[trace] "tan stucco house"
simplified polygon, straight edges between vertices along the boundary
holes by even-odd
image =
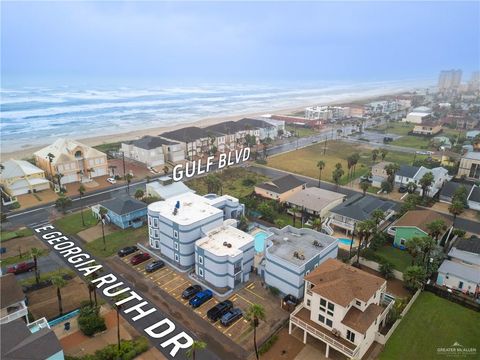
[[[288,198],[294,194],[306,188],[306,182],[292,175],[287,175],[282,177],[266,182],[259,184],[254,187],[254,192],[258,195],[264,198],[276,200],[280,202],[284,202]]]
[[[34,153],[36,164],[48,174],[54,176],[59,173],[63,175],[61,179],[62,184],[77,182],[88,182],[93,178],[108,175],[108,170],[107,155],[89,146],[80,143],[74,140],[60,138],[50,145]],[[54,155],[50,163],[49,154]]]
[[[39,191],[49,189],[50,185],[49,181],[45,177],[45,172],[41,169],[32,164],[27,161],[21,160],[14,160],[12,159],[2,163],[3,168],[0,177],[0,182],[6,192],[11,196],[16,196]]]

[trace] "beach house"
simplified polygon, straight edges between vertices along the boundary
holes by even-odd
[[[422,190],[420,185],[420,181],[425,174],[429,172],[433,174],[433,181],[431,185],[427,188],[427,195],[431,197],[435,196],[442,187],[445,182],[449,181],[453,177],[448,174],[448,170],[442,167],[438,167],[430,169],[426,168],[422,166],[419,167],[407,165],[401,165],[399,171],[396,172],[395,177],[395,184],[398,186],[402,185],[407,186],[411,181],[417,185],[417,191],[421,194]]]
[[[53,178],[60,178],[60,184],[66,184],[74,182],[88,182],[95,178],[108,175],[107,155],[89,146],[80,143],[75,140],[60,138],[50,145],[34,153],[35,160],[37,165]]]
[[[302,210],[307,214],[317,217],[319,216],[323,218],[327,215],[332,208],[342,203],[347,195],[315,187],[306,187],[308,188],[303,188],[289,196],[285,199],[285,203],[289,206],[294,206]]]
[[[11,159],[2,163],[3,168],[0,174],[0,183],[5,191],[12,197],[24,194],[33,193],[40,191],[45,190],[50,188],[50,182],[45,177],[45,172],[41,169],[27,161]]]
[[[125,155],[125,157],[145,164],[149,167],[163,166],[169,159],[169,154],[172,160],[178,161],[183,160],[184,157],[176,154],[179,150],[173,150],[176,146],[181,150],[180,144],[157,136],[145,136],[140,139],[122,143],[121,150]],[[182,150],[180,155],[183,155]]]
[[[326,344],[325,356],[327,359],[332,348],[348,358],[355,359],[361,359],[373,343],[380,328],[384,323],[388,313],[394,302],[384,297],[387,286],[386,280],[334,259],[327,259],[309,274],[305,276],[305,286],[303,302],[290,314],[289,333],[290,335],[295,327],[303,331],[303,342],[308,343],[309,336]]]
[[[163,200],[189,192],[195,193],[195,191],[186,186],[183,182],[179,181],[173,181],[172,177],[168,176],[163,176],[155,180],[150,182],[146,184],[146,195],[149,197],[156,197]]]
[[[135,199],[127,195],[118,196],[109,200],[104,201],[99,204],[92,207],[93,212],[97,218],[100,218],[100,208],[102,207],[107,210],[106,217],[108,222],[114,224],[122,229],[133,228],[139,228],[146,222],[147,208],[146,203]]]
[[[460,177],[463,177],[470,180],[480,180],[480,152],[474,152],[472,151],[467,153],[461,158],[459,167],[457,175]]]
[[[254,193],[264,198],[276,200],[282,202],[292,195],[306,188],[306,181],[300,179],[294,176],[289,174],[275,179],[270,181],[264,182],[254,186]]]

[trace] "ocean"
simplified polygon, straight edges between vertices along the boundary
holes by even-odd
[[[1,89],[0,116],[1,148],[2,153],[15,151],[53,142],[57,137],[67,137],[77,139],[122,133],[137,130],[190,123],[205,118],[228,116],[259,112],[271,113],[275,110],[300,107],[306,104],[322,104],[334,101],[342,102],[354,98],[373,96],[407,90],[428,85],[425,81],[398,81],[396,82],[344,83],[327,83],[304,86],[294,85],[252,85],[208,84],[186,87],[143,88],[137,87],[94,87],[90,88],[54,87],[10,87]]]

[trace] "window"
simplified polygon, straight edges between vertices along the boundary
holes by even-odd
[[[199,264],[203,264],[203,256],[200,256],[199,254],[198,259]]]
[[[334,310],[334,304],[329,302],[328,305],[328,309],[332,311]]]
[[[199,268],[199,276],[203,277],[204,273],[203,274],[203,269],[201,268]]]
[[[307,301],[307,306],[310,306],[311,305],[311,301],[309,298]]]
[[[460,281],[459,282],[458,288],[461,289],[463,288],[463,283],[464,282]]]
[[[152,218],[150,215],[148,218],[148,225],[151,226],[152,226]]]
[[[307,276],[310,272],[310,270],[307,270],[306,273]]]
[[[154,238],[158,238],[159,237],[158,230],[159,229],[154,229],[153,232],[153,236]]]
[[[319,263],[318,263],[314,265],[314,268],[317,268],[319,265]]]
[[[331,320],[327,318],[325,324],[330,327],[332,327],[333,323],[332,320]]]
[[[356,341],[355,340],[355,333],[354,333],[349,330],[347,330],[347,336],[346,336],[348,340],[350,340],[352,342]]]
[[[174,249],[178,251],[179,245],[178,247],[178,242],[174,242]]]
[[[180,255],[176,254],[174,256],[175,261],[178,262],[179,262],[179,256]]]
[[[406,241],[404,238],[401,238],[400,240],[400,244],[403,245],[405,245]]]
[[[158,228],[158,218],[153,218],[153,226],[154,228]]]
[[[327,303],[325,299],[321,299],[320,301],[320,305],[325,307]]]
[[[357,306],[361,306],[362,304],[360,301],[356,300],[356,304]]]
[[[174,238],[178,239],[178,231],[176,230],[173,231]]]
[[[319,315],[319,321],[322,323],[326,322],[325,321],[325,317],[323,315]]]

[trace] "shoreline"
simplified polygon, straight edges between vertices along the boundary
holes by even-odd
[[[353,96],[349,98],[343,98],[341,101],[337,100],[328,101],[321,104],[317,103],[305,103],[305,105],[288,108],[278,108],[272,107],[270,112],[266,111],[246,112],[238,112],[234,114],[225,116],[219,116],[203,118],[195,121],[187,122],[176,125],[147,128],[114,134],[95,136],[84,138],[79,138],[72,136],[71,138],[89,146],[96,146],[109,143],[138,139],[146,135],[157,136],[164,132],[177,130],[182,128],[191,126],[204,127],[223,122],[239,120],[244,117],[256,117],[270,113],[274,113],[280,115],[288,115],[300,111],[304,111],[305,107],[320,105],[339,105],[362,101],[371,101],[383,97],[407,92],[407,90],[398,90],[391,92],[386,92],[380,95],[358,96]],[[2,159],[23,159],[31,157],[34,152],[50,144],[44,143],[26,148],[17,150],[10,152],[1,152]]]

